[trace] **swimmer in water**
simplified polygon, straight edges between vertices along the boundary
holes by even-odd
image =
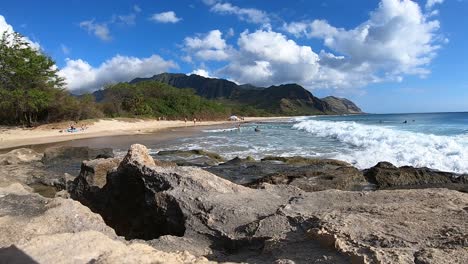
[[[256,132],[260,132],[260,130],[257,125],[254,130]]]

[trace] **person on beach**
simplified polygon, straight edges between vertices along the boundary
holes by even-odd
[[[195,118],[193,119],[194,125],[196,125],[197,119]]]
[[[187,126],[187,117],[184,118],[185,126]]]

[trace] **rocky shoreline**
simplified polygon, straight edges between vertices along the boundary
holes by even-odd
[[[154,157],[150,156],[145,146],[133,144],[124,158],[114,157],[111,149],[97,149],[70,147],[49,148],[42,154],[29,149],[19,149],[0,156],[0,259],[10,263],[185,263],[232,262],[263,263],[468,263],[468,176],[423,168],[399,167],[384,161],[366,170],[359,170],[345,162],[325,159],[266,157],[259,162],[250,158],[226,161],[217,154],[199,150],[162,152]]]

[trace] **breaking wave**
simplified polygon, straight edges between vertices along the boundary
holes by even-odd
[[[443,136],[413,132],[396,130],[386,127],[359,124],[354,122],[336,122],[328,121],[306,120],[293,125],[293,129],[305,131],[315,136],[320,137],[330,138],[346,144],[348,149],[342,151],[334,158],[347,161],[362,169],[371,167],[380,161],[388,161],[398,166],[409,165],[417,167],[427,167],[439,170],[460,173],[468,173],[468,135],[448,136]]]

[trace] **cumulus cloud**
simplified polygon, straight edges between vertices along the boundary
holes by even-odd
[[[67,59],[65,67],[59,71],[59,75],[65,78],[68,89],[75,92],[83,92],[96,90],[108,84],[119,82],[129,81],[137,77],[149,77],[159,73],[165,72],[171,69],[177,69],[178,65],[172,61],[167,61],[156,54],[146,58],[140,58],[117,55],[116,56],[104,62],[97,67],[94,67],[87,62],[81,59]]]
[[[160,23],[176,23],[182,20],[181,18],[177,17],[176,13],[173,11],[166,11],[168,12],[157,13],[152,15],[150,19],[151,20]]]
[[[230,77],[240,83],[252,83],[258,85],[265,85],[294,82],[301,83],[309,82],[317,73],[319,69],[319,57],[309,46],[302,46],[289,39],[285,35],[269,30],[258,30],[251,33],[247,31],[242,32],[238,40],[238,49],[234,54],[228,65],[221,69],[219,72]]]
[[[427,0],[426,5],[425,4],[426,9],[431,9],[434,5],[439,4],[441,4],[445,1],[443,0]]]
[[[207,70],[203,69],[197,69],[193,71],[189,74],[194,74],[204,77],[208,78],[212,78],[212,76],[210,76],[210,74]]]
[[[108,26],[106,23],[97,23],[93,20],[86,20],[88,21],[83,21],[79,24],[81,28],[86,29],[89,33],[94,35],[100,39],[104,41],[108,41],[112,39]]]
[[[424,76],[430,73],[427,67],[436,54],[436,51],[440,48],[441,38],[438,34],[439,24],[438,20],[430,20],[430,16],[424,14],[418,4],[409,0],[382,0],[377,9],[370,13],[370,19],[353,29],[336,28],[324,20],[295,22],[284,25],[282,29],[296,36],[322,39],[325,46],[335,53],[343,55],[340,59],[333,59],[325,53],[321,54],[320,59],[321,69],[319,78],[313,81],[314,87],[318,84],[325,86],[337,86],[364,85],[369,83],[387,80],[401,80],[405,74]],[[328,83],[327,76],[332,76]],[[345,81],[350,76],[351,80]]]
[[[189,56],[194,56],[200,59],[205,60],[215,60],[219,61],[229,59],[229,48],[225,41],[222,37],[222,32],[219,30],[213,30],[202,36],[193,37],[189,37],[185,38],[184,42],[184,46],[185,50],[189,53]]]
[[[7,22],[4,16],[0,15],[0,38],[2,38],[5,32],[11,34],[15,32],[15,31],[11,25],[7,23]],[[23,37],[24,41],[28,42],[33,49],[37,50],[41,50],[41,48],[40,44],[29,39],[28,37],[24,36]]]
[[[233,15],[237,16],[240,20],[245,21],[250,23],[261,24],[269,24],[270,20],[267,13],[261,10],[253,8],[243,8],[230,4],[232,3],[226,2],[222,3],[222,2],[211,0],[204,0],[205,4],[206,4],[211,6],[210,11],[215,13],[222,14],[226,14]]]

